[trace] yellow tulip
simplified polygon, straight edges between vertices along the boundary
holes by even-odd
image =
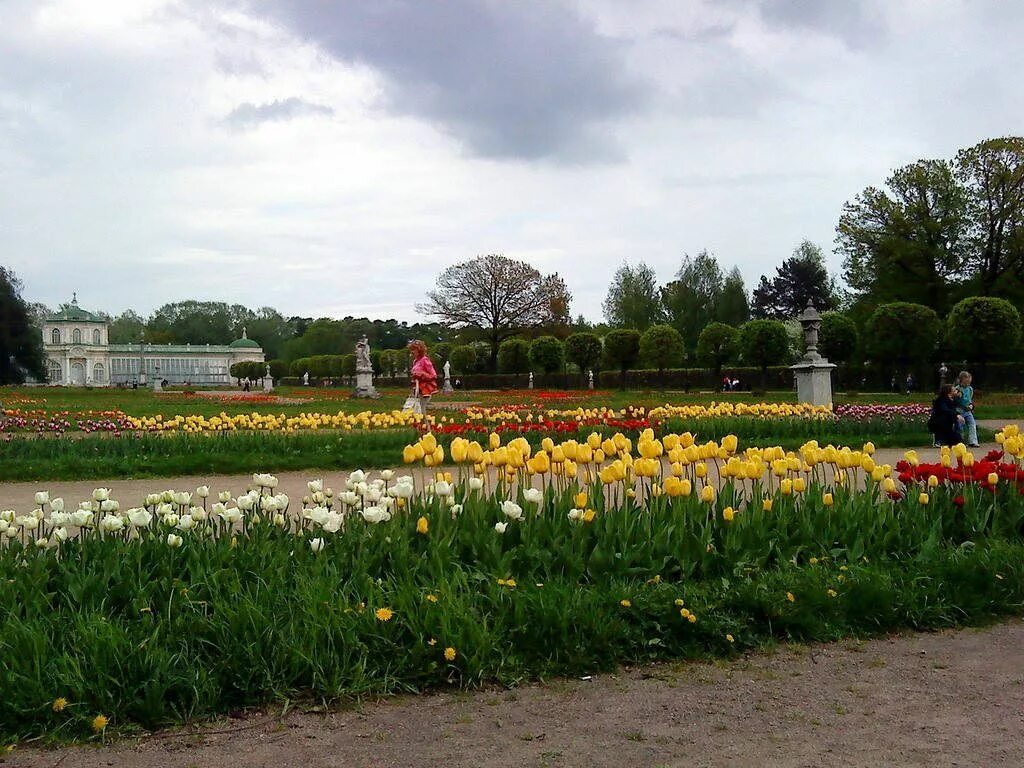
[[[822,501],[825,507],[832,507],[834,502],[833,495],[832,493],[824,493],[822,499]]]
[[[713,486],[709,485],[704,485],[701,490],[700,495],[701,502],[710,503],[714,502],[715,498],[715,490]]]

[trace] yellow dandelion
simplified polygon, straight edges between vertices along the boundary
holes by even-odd
[[[66,698],[62,697],[59,697],[54,700],[52,704],[52,708],[54,712],[62,712],[68,706],[68,702]]]
[[[732,634],[726,634],[726,639],[729,643],[733,643],[735,642],[734,638]]]
[[[444,657],[446,661],[450,662],[454,661],[457,655],[456,649],[452,647],[446,647],[444,651]]]
[[[791,602],[795,602],[795,597],[792,592],[788,592],[787,591],[786,596],[787,601]]]
[[[620,601],[620,605],[624,608],[630,608],[632,604],[630,600],[626,599],[624,599]]]
[[[99,714],[92,720],[91,724],[92,730],[96,733],[100,733],[105,730],[109,722],[108,718],[104,714]]]
[[[380,608],[375,611],[375,615],[377,619],[381,622],[387,622],[392,619],[393,615],[393,611],[389,608],[383,607],[385,608]]]
[[[827,589],[827,593],[830,598],[834,598],[837,596],[837,592],[833,589]]]
[[[438,602],[438,598],[436,595],[432,594],[427,594],[426,596],[426,600],[432,603],[436,603]]]
[[[427,641],[428,646],[432,647],[436,645],[436,639],[432,638]]]
[[[681,607],[685,604],[683,599],[679,598],[675,599],[674,603],[676,607]]]

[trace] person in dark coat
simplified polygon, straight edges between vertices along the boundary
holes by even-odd
[[[963,420],[957,413],[955,404],[956,390],[951,384],[943,384],[938,395],[932,404],[932,411],[927,425],[934,436],[934,445],[939,446],[943,445],[952,446],[962,442],[960,425]]]

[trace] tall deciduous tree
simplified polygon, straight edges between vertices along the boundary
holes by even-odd
[[[980,292],[985,295],[1007,295],[1013,292],[1019,298],[1024,269],[1024,137],[1010,137],[987,140],[958,152],[955,163],[957,176],[965,191],[969,221],[966,232],[971,276],[976,278]]]
[[[656,275],[650,267],[641,261],[635,268],[625,263],[616,271],[603,304],[603,311],[606,321],[613,326],[643,330],[660,320],[662,316]]]
[[[716,381],[721,373],[722,366],[736,355],[737,331],[733,326],[716,322],[708,325],[702,330],[698,339],[697,350],[698,359],[703,363],[713,367]]]
[[[685,255],[675,279],[662,289],[661,298],[669,323],[681,334],[688,351],[694,351],[700,331],[716,318],[723,287],[722,271],[715,256],[705,249],[693,257]]]
[[[1019,351],[1017,346],[1021,335],[1021,318],[1019,312],[1008,300],[992,297],[971,297],[961,301],[954,306],[946,320],[946,334],[949,347],[970,362],[977,362],[983,369],[989,361],[1003,359]]]
[[[833,281],[829,278],[821,248],[805,239],[794,251],[792,256],[784,261],[776,270],[776,275],[770,279],[762,275],[759,285],[753,292],[752,313],[755,317],[785,320],[795,318],[811,300],[819,311],[835,309],[838,304],[837,292]]]
[[[841,312],[833,312],[822,313],[819,343],[819,352],[828,359],[833,362],[845,363],[850,361],[856,352],[858,341],[858,334],[857,327],[853,320]]]
[[[765,319],[756,319],[744,324],[739,330],[739,347],[744,362],[761,368],[762,387],[766,382],[768,366],[787,363],[790,353],[790,339],[785,325],[781,321]]]
[[[496,366],[499,344],[522,329],[567,322],[572,297],[562,279],[556,274],[545,276],[527,263],[492,253],[449,267],[438,277],[436,290],[429,292],[427,301],[417,307],[418,311],[435,316],[455,329],[477,329],[484,335],[490,344],[492,369]]]
[[[607,368],[620,370],[621,376],[621,386],[625,386],[626,372],[635,365],[639,355],[640,347],[640,332],[634,329],[620,329],[609,332],[604,338],[604,355]]]
[[[738,326],[750,319],[750,305],[744,281],[738,267],[733,267],[723,280],[721,290],[715,308],[715,320],[720,323],[732,326]]]
[[[0,384],[22,384],[28,376],[45,382],[46,374],[42,341],[42,330],[31,318],[29,309],[21,295],[21,284],[13,272],[0,265]]]
[[[137,344],[143,339],[146,325],[145,319],[133,310],[127,309],[110,322],[108,328],[108,339],[110,344]]]

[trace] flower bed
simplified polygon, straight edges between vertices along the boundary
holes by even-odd
[[[910,454],[911,473],[873,461],[873,447],[839,448],[808,442],[796,452],[776,447],[742,450],[735,436],[700,443],[688,434],[598,435],[533,447],[522,437],[490,436],[484,445],[458,437],[446,451],[432,433],[405,447],[409,463],[457,463],[456,469],[418,481],[389,470],[374,477],[355,471],[333,490],[329,482],[311,479],[301,500],[281,494],[276,477],[260,474],[243,493],[204,488],[152,494],[125,509],[102,488],[76,507],[40,491],[34,510],[0,512],[0,654],[0,737],[71,738],[133,721],[148,726],[310,692],[319,701],[351,695],[591,672],[624,661],[734,653],[775,637],[826,639],[905,626],[936,627],[1019,610],[1024,594],[1024,506],[1020,468],[1024,441],[1010,428],[999,434],[1005,455],[977,460],[963,447],[939,453],[939,468],[998,461],[995,482],[947,473],[933,481]]]
[[[930,412],[930,405],[919,403],[909,403],[905,404],[870,404],[866,405],[854,404],[839,404],[834,407],[834,413],[837,418],[856,420],[883,420],[887,421],[898,420],[926,420]]]

